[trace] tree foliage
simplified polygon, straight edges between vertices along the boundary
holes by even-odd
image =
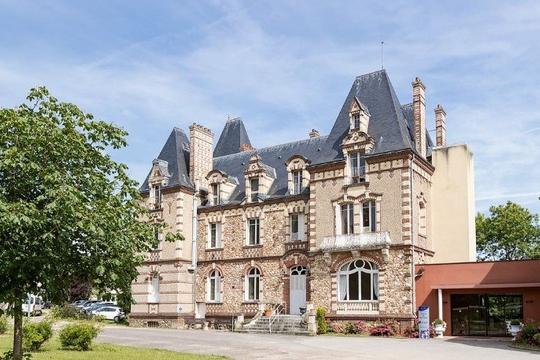
[[[130,285],[137,275],[136,266],[143,261],[144,253],[155,246],[154,225],[141,219],[148,218],[146,210],[141,206],[137,184],[127,176],[127,166],[114,161],[108,152],[126,146],[126,131],[103,121],[95,120],[91,114],[85,113],[73,104],[60,102],[49,94],[46,88],[41,87],[31,90],[25,103],[15,109],[0,109],[0,279],[0,301],[9,304],[8,311],[16,315],[20,310],[21,299],[25,298],[27,293],[38,294],[57,304],[67,300],[71,285],[82,279],[87,279],[93,288],[103,292],[113,289],[120,293],[129,293]],[[169,235],[167,240],[182,238]]]
[[[540,231],[538,215],[530,213],[528,210],[517,204],[510,201],[503,205],[495,206],[490,207],[488,216],[479,213],[476,217],[476,232],[478,256],[479,260],[502,260],[535,259],[540,258]]]

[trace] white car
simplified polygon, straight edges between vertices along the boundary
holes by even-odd
[[[29,315],[27,316],[34,315],[42,315],[43,311],[43,301],[41,297],[30,294],[29,293],[27,299],[23,299],[22,308],[23,313]]]
[[[114,306],[105,306],[91,311],[91,314],[95,316],[99,316],[103,317],[108,320],[112,320],[116,322],[120,321],[124,318],[124,314],[120,307]]]

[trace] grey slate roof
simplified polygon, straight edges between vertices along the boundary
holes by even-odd
[[[177,185],[185,186],[192,189],[194,186],[189,176],[189,140],[185,133],[180,129],[175,127],[170,134],[157,159],[160,160],[166,161],[168,166],[168,171],[170,175],[169,181],[166,187],[179,186]],[[148,180],[150,175],[150,171],[140,189],[141,193],[149,190]]]
[[[412,108],[410,104],[402,106],[399,102],[385,69],[356,77],[329,135],[248,151],[240,152],[240,144],[250,144],[247,132],[241,119],[228,120],[214,150],[213,168],[222,171],[230,177],[238,179],[239,184],[230,198],[230,202],[241,202],[245,196],[244,172],[251,156],[255,154],[259,155],[263,164],[276,172],[276,179],[266,197],[278,197],[288,195],[286,162],[292,155],[301,155],[308,159],[313,165],[342,160],[343,156],[340,145],[349,128],[349,106],[355,96],[370,113],[368,133],[376,142],[372,154],[376,154],[407,149],[415,151],[413,127]],[[169,162],[169,169],[173,177],[182,174],[176,181],[187,186],[193,186],[187,177],[189,166],[189,155],[184,146],[189,142],[182,131],[176,128],[162,151],[165,160]],[[183,154],[184,161],[178,161],[180,172],[176,172],[171,167],[173,153]],[[170,142],[175,143],[177,148],[184,148],[183,153],[167,148]],[[432,142],[428,134],[427,144],[429,157],[431,152]],[[178,139],[171,142],[171,138]]]
[[[218,141],[214,150],[213,156],[216,157],[232,154],[240,152],[240,146],[246,144],[251,145],[248,135],[242,120],[239,118],[235,118],[227,121]]]

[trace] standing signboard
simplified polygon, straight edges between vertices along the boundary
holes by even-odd
[[[429,308],[428,306],[420,306],[418,310],[418,314],[419,338],[425,339],[429,339],[430,337]]]

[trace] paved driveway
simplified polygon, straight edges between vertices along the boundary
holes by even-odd
[[[97,341],[136,346],[206,354],[226,355],[236,359],[331,359],[335,360],[350,359],[424,359],[437,360],[441,359],[456,360],[464,359],[489,360],[540,359],[540,353],[513,349],[508,347],[508,341],[462,339],[458,338],[441,340],[395,339],[389,338],[331,336],[319,336],[315,337],[274,335],[244,334],[213,331],[190,330],[142,329],[134,328],[110,327],[105,329]]]

